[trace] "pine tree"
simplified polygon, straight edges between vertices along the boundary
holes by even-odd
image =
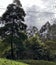
[[[26,28],[27,26],[23,23],[25,15],[26,15],[22,7],[20,1],[17,2],[20,3],[18,6],[16,2],[15,2],[11,4],[8,5],[7,9],[3,15],[2,16],[2,21],[6,22],[5,23],[4,26],[0,28],[0,35],[5,42],[6,39],[6,42],[11,43],[11,55],[12,59],[14,59],[13,48],[13,46],[16,40],[15,39],[19,38],[23,31],[27,29]],[[15,3],[16,3],[16,4],[15,5]]]

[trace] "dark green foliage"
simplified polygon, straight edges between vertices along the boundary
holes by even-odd
[[[41,34],[40,35],[43,42],[45,42],[47,40],[51,40],[55,41],[56,39],[56,23],[55,23],[51,25],[48,21],[46,24],[41,27],[40,32]]]
[[[11,48],[10,49],[10,44],[6,43],[1,40],[0,41],[0,57],[5,57],[5,53],[7,53]]]
[[[50,49],[55,50],[56,50],[56,42],[51,40],[49,40],[44,43],[49,46]]]
[[[22,44],[21,43],[24,39],[25,41],[26,34],[23,34],[26,29],[27,26],[23,23],[25,15],[25,13],[20,3],[19,6],[18,4],[21,1],[18,1],[18,3],[16,2],[16,4],[12,4],[8,5],[6,12],[3,14],[1,20],[5,22],[4,26],[0,28],[0,35],[3,40],[3,42],[10,43],[11,45],[11,56],[13,60],[14,58],[14,49],[13,51],[15,44],[17,46],[17,44]],[[17,42],[17,40],[18,40],[18,41]],[[15,43],[15,41],[16,41],[16,42]],[[19,46],[21,45],[18,45]]]
[[[49,60],[49,51],[47,46],[43,43],[41,43],[41,40],[36,37],[33,37],[29,38],[29,39],[25,41],[24,45],[25,45],[24,58],[25,59],[34,59],[37,60],[35,59],[41,60],[39,59]]]
[[[49,40],[44,43],[49,47],[50,53],[50,58],[51,60],[55,60],[56,62],[56,41]]]
[[[56,24],[54,22],[53,26],[52,24],[49,30],[49,36],[51,40],[56,41]],[[51,35],[51,36],[50,37],[50,35]]]
[[[50,28],[50,24],[48,20],[47,23],[42,26],[40,30],[40,33],[42,33],[46,31],[46,30]]]

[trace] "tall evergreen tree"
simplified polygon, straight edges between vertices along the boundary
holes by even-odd
[[[14,42],[15,44],[16,39],[18,39],[22,33],[26,28],[27,26],[23,23],[25,15],[26,15],[21,5],[20,1],[18,1],[18,3],[14,1],[14,3],[8,5],[7,9],[3,15],[2,16],[2,21],[6,22],[5,23],[4,26],[0,28],[0,36],[4,39],[2,40],[6,40],[6,42],[11,43],[11,58],[14,59],[13,48]]]

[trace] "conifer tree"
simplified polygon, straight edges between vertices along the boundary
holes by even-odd
[[[18,4],[15,0],[14,3],[8,5],[7,9],[3,15],[2,16],[2,21],[6,22],[5,23],[3,27],[0,27],[0,35],[5,42],[6,39],[6,42],[11,43],[11,59],[14,59],[13,48],[14,42],[15,44],[16,38],[17,40],[25,29],[26,31],[26,27],[28,27],[23,23],[25,15],[26,15],[24,10],[23,9],[21,4],[19,0],[18,0]]]

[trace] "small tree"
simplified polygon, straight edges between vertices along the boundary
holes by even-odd
[[[16,40],[14,39],[19,39],[21,33],[25,30],[27,26],[23,23],[25,15],[26,15],[21,5],[20,1],[18,1],[19,5],[18,6],[16,2],[15,4],[13,3],[9,5],[8,6],[6,11],[2,16],[2,21],[5,21],[5,25],[4,26],[0,28],[0,35],[3,39],[5,41],[9,43],[11,43],[11,58],[14,59],[13,48],[13,44],[14,46],[13,42],[14,44]]]

